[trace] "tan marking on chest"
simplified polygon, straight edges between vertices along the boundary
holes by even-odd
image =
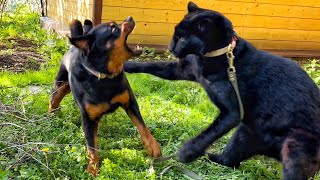
[[[85,109],[88,115],[91,120],[95,120],[96,118],[100,116],[107,111],[110,107],[111,106],[107,103],[96,104],[86,103],[85,105]]]
[[[128,90],[125,90],[124,92],[118,95],[116,95],[113,99],[112,97],[111,104],[119,103],[123,105],[124,105],[128,104],[130,97]]]
[[[123,69],[123,63],[128,60],[132,57],[132,55],[125,46],[125,36],[121,36],[114,42],[114,46],[110,53],[109,60],[108,59],[107,69],[110,73],[115,74],[116,74],[120,73]]]

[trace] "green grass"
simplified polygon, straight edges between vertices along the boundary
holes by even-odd
[[[87,164],[84,134],[81,125],[80,114],[71,95],[66,96],[61,105],[61,110],[53,116],[47,113],[48,102],[53,80],[58,69],[59,61],[67,47],[64,40],[58,38],[51,34],[47,35],[38,25],[38,15],[30,12],[25,13],[19,12],[4,17],[5,23],[0,26],[0,36],[5,40],[8,34],[14,35],[19,38],[30,39],[40,45],[38,49],[47,59],[39,71],[28,71],[24,73],[17,74],[6,71],[0,73],[0,102],[5,105],[6,109],[0,107],[0,179],[87,179],[91,178],[86,171]],[[178,165],[186,168],[196,173],[206,179],[273,179],[280,179],[282,165],[268,157],[258,156],[242,163],[239,169],[233,169],[209,162],[207,158],[203,157],[190,164],[182,164],[173,160],[151,166],[151,159],[147,158],[136,128],[123,110],[119,109],[114,113],[103,117],[99,126],[100,170],[100,174],[96,179],[160,179],[160,173],[167,165]],[[138,74],[127,74],[128,78],[139,104],[142,115],[146,123],[160,144],[164,155],[170,155],[176,153],[185,141],[196,135],[209,125],[219,112],[209,100],[205,92],[198,84],[189,82],[175,82],[163,80],[150,75]],[[231,132],[216,142],[209,150],[220,153],[232,134]],[[306,65],[306,69],[312,78],[316,81],[320,76],[316,68],[320,63],[316,60],[312,63]],[[175,170],[170,170],[162,178],[167,179],[187,179],[187,177]],[[31,21],[30,28],[25,27],[21,28],[18,24],[23,24]],[[48,46],[46,42],[54,42],[57,46]],[[320,179],[319,175],[314,179]],[[17,31],[17,34],[10,31]],[[12,26],[11,30],[8,26]]]

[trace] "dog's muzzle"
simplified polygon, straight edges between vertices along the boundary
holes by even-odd
[[[122,32],[127,33],[127,34],[131,33],[135,26],[135,22],[131,16],[127,17],[127,19],[122,23],[122,27],[121,28]]]

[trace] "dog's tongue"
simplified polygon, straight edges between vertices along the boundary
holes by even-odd
[[[130,22],[126,22],[122,23],[122,29],[121,27],[122,32],[129,33],[131,33],[135,26],[135,24]]]

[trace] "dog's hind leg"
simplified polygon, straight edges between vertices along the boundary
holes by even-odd
[[[130,93],[131,95],[128,104],[127,104],[124,106],[123,107],[128,115],[131,119],[138,129],[139,133],[141,136],[142,141],[146,148],[148,156],[155,157],[159,157],[161,156],[161,152],[160,147],[158,143],[153,136],[144,122],[140,113],[138,105],[135,98],[132,93]]]
[[[95,117],[89,117],[87,113],[83,113],[82,115],[83,127],[86,139],[87,145],[87,153],[89,161],[88,163],[87,170],[93,177],[97,176],[99,172],[99,167],[98,148],[97,136],[98,128],[99,118]]]
[[[259,139],[256,134],[249,129],[249,128],[242,124],[240,124],[238,128],[230,140],[230,141],[224,149],[224,150],[221,155],[213,154],[209,153],[209,159],[212,161],[225,166],[232,167],[238,167],[242,161],[247,159],[253,156],[253,155],[265,152],[267,150],[267,146],[261,142],[263,141]]]
[[[52,92],[50,96],[49,108],[48,111],[51,112],[52,112],[58,108],[60,103],[64,96],[68,94],[70,92],[70,88],[68,80],[68,72],[64,64],[61,64],[57,75],[55,80]]]
[[[320,166],[320,162],[319,143],[316,139],[313,138],[303,137],[303,135],[298,135],[301,137],[289,137],[284,141],[281,152],[283,168],[283,180],[306,180],[313,177],[318,171]]]

